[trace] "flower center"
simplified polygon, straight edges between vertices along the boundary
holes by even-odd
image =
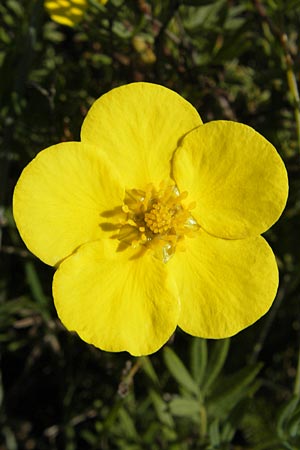
[[[157,257],[167,262],[179,246],[183,250],[183,243],[185,236],[189,235],[190,237],[200,228],[190,211],[196,204],[189,204],[187,205],[183,203],[187,196],[187,192],[180,193],[175,185],[170,186],[161,184],[160,189],[157,190],[153,185],[148,185],[144,191],[136,189],[127,190],[122,208],[122,210],[125,215],[119,228],[119,232],[115,237],[121,242],[136,248],[140,246],[144,249],[152,249]]]
[[[150,212],[145,212],[144,219],[146,224],[149,229],[155,234],[167,232],[170,228],[172,223],[172,217],[173,219],[172,211],[168,207],[168,206],[163,204],[159,202],[155,202]]]

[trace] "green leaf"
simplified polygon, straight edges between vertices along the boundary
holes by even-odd
[[[32,261],[25,261],[25,270],[28,283],[29,283],[33,298],[39,304],[41,312],[46,318],[50,318],[49,308],[49,302],[43,291],[42,285],[36,269]]]
[[[185,8],[183,11],[183,22],[186,29],[191,30],[198,30],[200,26],[205,29],[211,28],[219,19],[219,15],[220,11],[224,5],[224,0],[219,0],[214,2],[210,2],[199,6],[199,4],[194,7]]]
[[[1,27],[0,30],[0,42],[1,42],[8,45],[11,41],[11,36],[7,33],[5,29]]]
[[[132,439],[138,442],[140,440],[133,420],[131,416],[126,410],[125,408],[120,408],[118,416],[119,420],[119,427],[120,425],[122,435],[126,436],[127,438]]]
[[[299,401],[299,397],[297,396],[293,396],[282,408],[279,412],[276,426],[278,434],[280,437],[284,438],[286,434],[286,427],[288,422],[292,417],[298,405]]]
[[[208,432],[209,434],[211,444],[213,448],[218,447],[220,444],[220,438],[219,421],[220,420],[216,419],[210,424]]]
[[[246,20],[246,14],[247,10],[246,5],[242,4],[234,7],[231,7],[228,12],[229,12],[228,16],[226,18],[224,25],[224,29],[227,30],[236,30],[240,28],[245,24]]]
[[[299,409],[297,408],[288,424],[288,431],[290,436],[293,437],[299,436],[300,438],[300,411],[296,411]]]
[[[194,398],[180,397],[179,396],[172,399],[169,404],[169,409],[172,415],[182,417],[192,417],[196,415],[199,415],[200,407],[199,401],[195,400]]]
[[[196,383],[182,362],[176,354],[169,347],[165,347],[163,355],[165,363],[173,377],[174,377],[181,387],[185,388],[189,392],[198,396],[200,392],[198,387]]]
[[[208,400],[208,406],[210,413],[216,417],[222,417],[227,416],[230,411],[243,399],[252,394],[259,388],[261,382],[252,384],[262,367],[262,364],[258,364],[250,367],[245,367],[235,374],[229,376],[222,380],[219,380],[218,384],[211,394]]]
[[[213,350],[211,355],[208,361],[207,368],[205,374],[205,379],[202,386],[203,392],[207,392],[212,384],[215,380],[221,371],[225,362],[228,352],[230,343],[230,339],[224,339],[215,342]]]
[[[22,5],[22,3],[18,1],[14,0],[8,0],[7,5],[10,10],[14,12],[17,17],[21,17],[24,12]]]
[[[160,394],[154,391],[154,389],[150,389],[149,391],[149,395],[150,397],[156,412],[157,416],[162,424],[166,426],[169,431],[170,437],[173,438],[177,435],[176,434],[174,430],[175,426],[172,416],[166,408],[166,404],[164,400],[162,399]]]
[[[6,447],[3,447],[11,450],[17,450],[18,448],[18,446],[16,438],[14,432],[8,427],[3,425],[2,430],[1,429],[5,441]]]
[[[232,440],[236,431],[234,427],[228,422],[223,426],[223,428],[221,432],[221,440],[223,443],[228,442],[229,444]]]
[[[149,357],[145,356],[144,356],[142,357],[141,358],[142,364],[142,368],[153,384],[154,386],[159,387],[160,383],[159,384],[159,379],[156,373]]]
[[[202,381],[204,376],[207,362],[207,340],[199,338],[194,338],[192,342],[190,358],[191,362],[191,372],[193,377],[197,384],[201,386]]]

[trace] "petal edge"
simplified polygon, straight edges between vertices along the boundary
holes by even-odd
[[[177,280],[181,304],[181,314],[179,320],[179,326],[189,334],[205,338],[219,339],[229,337],[235,334],[254,323],[268,311],[275,297],[278,286],[278,270],[274,254],[266,241],[261,237],[239,240],[226,240],[213,237],[202,231],[199,236],[188,240],[186,252],[176,254],[170,262],[173,275]]]
[[[258,235],[264,232],[278,220],[286,204],[288,192],[288,184],[287,173],[282,160],[274,147],[262,136],[249,126],[229,121],[213,121],[199,127],[185,136],[181,146],[175,154],[173,167],[174,177],[180,190],[187,190],[190,198],[196,201],[196,207],[193,211],[196,220],[206,231],[215,236],[230,239],[238,239]]]
[[[68,329],[76,331],[83,340],[103,350],[110,351],[127,351],[135,356],[150,354],[158,350],[169,338],[176,328],[179,314],[179,303],[176,285],[170,277],[163,263],[155,258],[147,251],[142,257],[136,258],[132,249],[117,252],[117,242],[113,240],[103,240],[83,245],[76,253],[62,262],[54,276],[53,289],[54,301],[60,318]]]

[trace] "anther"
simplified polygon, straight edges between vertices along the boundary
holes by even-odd
[[[122,209],[126,216],[124,223],[120,226],[119,239],[136,248],[141,245],[146,249],[150,249],[160,258],[166,263],[175,252],[177,245],[182,246],[182,242],[187,234],[191,235],[199,229],[199,225],[189,211],[196,206],[194,202],[189,205],[184,205],[181,203],[189,194],[185,191],[180,193],[176,186],[168,186],[164,181],[160,186],[160,190],[156,190],[153,185],[148,185],[144,191],[135,189],[127,191]]]

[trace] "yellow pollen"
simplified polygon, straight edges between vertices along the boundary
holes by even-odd
[[[169,208],[165,205],[160,203],[155,203],[150,211],[145,213],[144,218],[145,222],[149,229],[155,233],[162,233],[166,231],[171,227],[172,221],[172,213]]]
[[[166,263],[174,253],[178,244],[181,250],[184,248],[183,241],[186,236],[192,237],[194,232],[198,230],[199,226],[189,210],[195,207],[195,202],[185,206],[183,202],[189,194],[185,192],[180,193],[175,185],[169,186],[162,183],[157,191],[153,185],[148,185],[144,191],[136,189],[127,190],[122,208],[123,214],[123,219],[119,227],[119,233],[113,236],[122,242],[135,248],[142,246],[153,250],[156,256]]]

